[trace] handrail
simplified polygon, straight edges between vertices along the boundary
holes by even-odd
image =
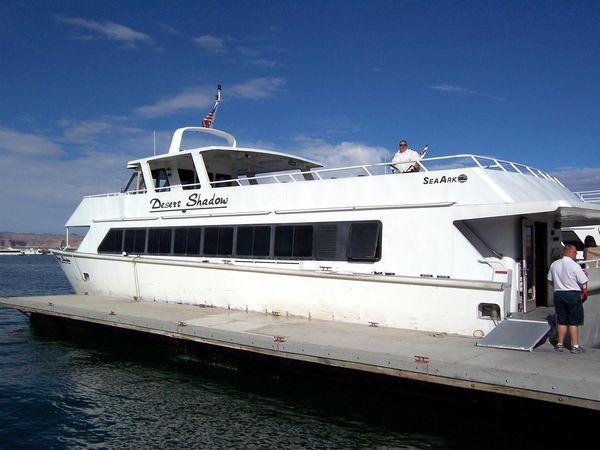
[[[599,268],[600,266],[600,259],[591,259],[593,260],[576,261],[580,264],[584,264],[586,269],[591,268]]]
[[[589,202],[600,203],[600,190],[591,190],[589,191],[583,191],[575,192],[575,193],[581,200],[585,202]]]

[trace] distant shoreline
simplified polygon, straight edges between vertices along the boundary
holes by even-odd
[[[0,248],[10,248],[21,249],[38,248],[43,250],[47,250],[51,248],[58,248],[62,246],[66,243],[66,234],[38,233],[24,233],[5,231],[0,231]],[[69,234],[69,247],[78,247],[83,239],[83,236],[73,234]]]

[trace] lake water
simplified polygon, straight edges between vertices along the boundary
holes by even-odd
[[[331,380],[322,380],[180,351],[121,336],[66,330],[62,327],[33,323],[18,311],[0,308],[0,449],[41,448],[242,448],[246,449],[399,448],[533,448],[555,441],[553,427],[555,413],[545,405],[519,410],[486,404],[469,403],[458,405],[429,398],[413,398]],[[23,256],[19,257],[0,257],[0,296],[67,294],[73,292],[53,256]]]

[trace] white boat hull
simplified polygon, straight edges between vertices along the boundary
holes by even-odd
[[[67,222],[67,229],[83,227],[89,230],[76,252],[55,252],[76,292],[160,302],[175,302],[364,324],[482,337],[500,321],[515,313],[528,313],[551,302],[546,276],[550,262],[561,255],[560,228],[600,222],[600,206],[588,205],[549,174],[522,164],[474,155],[458,155],[420,160],[421,172],[398,175],[390,173],[388,163],[323,170],[318,163],[279,152],[237,147],[234,138],[222,132],[210,131],[229,140],[227,145],[182,149],[183,133],[207,132],[201,126],[177,129],[168,154],[130,161],[131,177],[121,192],[85,197]]]
[[[221,263],[208,263],[170,259],[88,255],[55,251],[63,269],[77,293],[137,299],[146,302],[173,302],[276,314],[300,316],[308,318],[436,332],[444,332],[480,337],[495,327],[493,320],[478,317],[478,308],[481,303],[499,304],[501,318],[504,313],[505,290],[509,287],[504,283],[484,281],[447,280],[379,275],[345,274],[327,271],[308,271],[284,269],[268,269]]]

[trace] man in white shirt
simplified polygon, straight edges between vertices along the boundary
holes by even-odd
[[[413,150],[408,148],[406,140],[401,140],[399,144],[399,148],[392,160],[392,167],[395,173],[417,172],[420,168],[418,161],[420,160],[420,156],[417,152]]]
[[[568,330],[571,340],[571,353],[580,353],[584,350],[579,346],[578,337],[578,326],[583,325],[584,315],[582,302],[587,298],[588,284],[588,278],[576,260],[577,248],[571,244],[566,244],[563,253],[563,258],[553,262],[550,267],[547,278],[554,285],[554,304],[557,318],[558,334],[558,342],[555,348],[558,352],[564,350],[563,342]]]

